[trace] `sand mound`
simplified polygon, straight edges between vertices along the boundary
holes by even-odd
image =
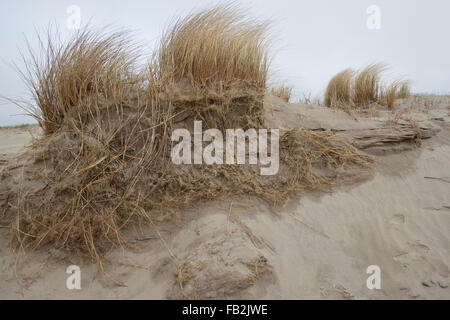
[[[310,144],[321,142],[332,152],[333,146],[340,150],[347,142],[336,143],[347,136],[351,145],[376,154],[381,152],[374,178],[350,187],[334,188],[334,192],[303,192],[300,201],[294,199],[282,207],[274,207],[255,196],[227,197],[217,201],[193,201],[184,208],[165,210],[148,209],[145,213],[151,217],[153,223],[130,223],[120,231],[127,247],[109,251],[102,261],[109,278],[103,279],[96,265],[70,252],[57,250],[53,240],[24,264],[14,269],[15,256],[6,244],[11,230],[1,227],[0,266],[1,298],[92,298],[163,299],[167,298],[324,299],[400,299],[445,298],[449,296],[449,256],[447,227],[449,220],[448,202],[449,116],[449,97],[437,97],[430,107],[430,97],[404,99],[397,108],[406,107],[417,126],[401,119],[397,122],[391,122],[392,112],[381,113],[377,117],[354,119],[344,111],[313,105],[287,104],[277,98],[267,97],[264,106],[264,123],[270,128],[282,128],[286,138],[307,150],[315,150],[314,173],[336,185],[335,176],[346,176],[345,170],[325,169],[326,160],[320,158],[321,152]],[[31,176],[32,169],[44,168],[44,161],[50,170],[49,160],[37,161],[31,156],[20,155],[4,164],[3,177],[0,184],[1,226],[7,226],[19,202],[12,190],[27,190],[28,194],[22,194],[32,206],[31,195],[46,191],[46,180]],[[79,265],[82,271],[81,290],[67,290],[64,285],[67,279],[66,268],[72,264]],[[381,268],[382,290],[370,290],[366,287],[367,267],[374,264]],[[423,138],[427,132],[436,132],[432,139],[424,139],[421,146],[415,142],[419,131]],[[290,137],[299,133],[300,142]],[[341,136],[332,135],[329,131],[340,132]],[[41,204],[43,200],[36,196],[36,203]],[[327,139],[313,139],[316,134]],[[2,216],[6,208],[9,217]],[[354,171],[362,173],[358,165]]]
[[[111,248],[130,244],[123,232],[128,225],[167,223],[172,210],[208,200],[237,195],[255,195],[273,205],[279,205],[293,195],[306,190],[325,189],[337,183],[355,181],[371,164],[373,159],[360,153],[344,139],[329,131],[317,132],[300,129],[285,130],[280,133],[280,169],[277,175],[268,177],[260,176],[260,165],[174,165],[170,157],[172,131],[176,128],[185,128],[192,132],[193,120],[202,120],[205,129],[216,128],[223,131],[227,128],[265,128],[263,112],[268,55],[265,37],[266,24],[248,20],[233,7],[223,6],[186,17],[173,25],[164,36],[157,54],[144,73],[134,64],[138,57],[135,51],[128,52],[127,47],[135,48],[127,33],[106,33],[83,30],[66,44],[49,43],[43,52],[44,60],[34,59],[29,79],[37,108],[34,113],[45,133],[19,160],[22,170],[19,176],[3,177],[7,198],[3,205],[6,219],[11,226],[11,239],[15,247],[31,251],[46,245],[88,256],[96,260],[103,272],[103,256]],[[256,255],[243,264],[262,264],[263,258]],[[260,273],[249,270],[242,275],[256,280]],[[192,266],[198,269],[201,259]]]
[[[271,265],[258,247],[263,244],[259,238],[251,233],[250,229],[241,228],[233,224],[227,231],[213,235],[211,239],[190,251],[189,255],[181,262],[176,270],[175,276],[176,280],[168,291],[168,298],[179,299],[224,299],[234,297],[244,298],[248,289],[258,283],[273,280],[273,271]],[[243,225],[242,220],[238,222]]]

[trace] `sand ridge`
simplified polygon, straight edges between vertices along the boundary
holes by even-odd
[[[25,264],[15,266],[15,256],[8,247],[9,233],[7,228],[0,228],[0,298],[55,299],[89,298],[164,299],[168,298],[341,299],[450,299],[450,187],[450,148],[449,107],[448,100],[439,100],[425,111],[416,100],[400,101],[410,108],[409,116],[419,122],[419,128],[433,128],[433,135],[417,144],[417,137],[395,130],[406,139],[387,139],[393,143],[369,145],[366,151],[376,155],[377,163],[373,178],[348,186],[337,187],[331,192],[311,192],[291,201],[282,208],[272,208],[262,201],[249,196],[208,202],[198,206],[167,214],[168,224],[162,219],[153,226],[137,226],[126,230],[136,247],[109,251],[106,270],[111,279],[103,277],[95,264],[77,257],[65,255],[51,248],[44,248],[34,253]],[[333,128],[351,136],[355,131],[392,126],[388,118],[389,114],[367,117],[355,121],[344,112],[309,105],[285,104],[276,98],[270,98],[270,102],[266,102],[266,111],[280,128],[290,128],[306,123],[313,129]],[[65,285],[67,277],[66,269],[71,263],[81,267],[81,290],[68,290]],[[369,290],[366,286],[368,265],[378,265],[381,270],[381,290]],[[2,148],[8,149],[14,139],[1,137]],[[23,133],[18,133],[21,137],[14,142],[18,147],[23,141]]]

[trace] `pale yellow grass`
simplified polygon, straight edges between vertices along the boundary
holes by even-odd
[[[340,72],[333,77],[330,81],[327,87],[325,95],[325,105],[327,106],[334,107],[343,105],[350,104],[352,100],[351,93],[351,84],[354,73],[351,69],[347,69],[341,72]]]
[[[273,96],[276,96],[282,99],[286,102],[290,102],[291,97],[293,89],[292,87],[285,84],[281,84],[281,85],[271,87],[270,92]]]
[[[355,72],[351,69],[347,69],[335,75],[329,82],[325,95],[325,105],[329,107],[336,107],[345,109],[366,107],[374,103],[387,106],[390,109],[394,108],[394,103],[397,98],[405,98],[409,96],[410,92],[410,83],[406,80],[395,80],[387,84],[383,82],[382,75],[387,69],[386,65],[379,63],[371,64],[364,68]]]
[[[245,86],[265,89],[268,70],[270,60],[267,49],[270,43],[267,34],[269,22],[246,18],[246,13],[232,5],[220,5],[210,10],[195,12],[177,20],[164,33],[154,64],[158,66],[156,73],[159,81],[163,84],[177,83],[186,80],[193,86],[207,86],[221,89],[226,88],[238,82]]]

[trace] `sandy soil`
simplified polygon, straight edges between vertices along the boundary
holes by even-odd
[[[110,252],[105,269],[109,278],[103,277],[94,263],[47,248],[30,255],[24,264],[14,265],[17,257],[8,246],[8,226],[0,227],[0,298],[89,299],[109,298],[136,299],[197,298],[311,299],[450,299],[450,98],[419,97],[400,102],[397,113],[381,112],[358,116],[359,122],[344,112],[313,106],[294,104],[287,105],[274,98],[268,105],[268,117],[273,127],[289,127],[332,128],[358,138],[362,149],[376,156],[377,164],[372,178],[352,186],[336,187],[332,193],[309,193],[291,201],[284,208],[274,209],[254,197],[211,202],[174,214],[170,224],[159,224],[154,227],[138,227],[127,231],[134,240],[135,249],[117,249]],[[30,134],[16,129],[2,129],[0,133],[0,154],[11,156],[31,140]],[[384,128],[384,123],[413,123],[419,127],[436,132],[430,139],[423,140],[420,146],[408,140],[407,127]],[[73,263],[81,268],[81,290],[67,290],[66,285],[66,268]],[[371,265],[378,265],[381,271],[381,289],[368,290],[366,269]],[[409,111],[401,113],[402,107],[408,107]],[[367,138],[368,129],[375,133]],[[370,138],[370,143],[361,143]]]
[[[23,128],[19,127],[4,128],[0,128],[0,155],[3,156],[11,155],[20,152],[24,146],[31,144],[33,138],[37,138],[41,133],[40,129],[38,125],[31,125]]]

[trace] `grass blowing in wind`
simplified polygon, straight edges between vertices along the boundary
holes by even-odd
[[[102,103],[100,99],[111,101],[126,99],[130,96],[130,90],[135,90],[135,84],[140,80],[135,68],[136,61],[139,56],[139,48],[132,39],[130,32],[124,31],[113,32],[105,30],[93,31],[86,27],[76,33],[66,42],[61,42],[57,34],[53,36],[49,30],[46,40],[39,38],[39,52],[35,53],[30,49],[30,61],[24,58],[26,69],[22,76],[31,91],[34,104],[25,108],[36,118],[47,135],[58,129],[66,116],[73,116],[75,112],[81,114],[92,112],[91,108],[97,107]]]
[[[410,92],[410,82],[406,80],[395,80],[389,83],[387,83],[381,78],[387,69],[386,65],[379,63],[375,64],[371,64],[360,70],[356,71],[351,69],[347,69],[337,74],[330,80],[325,93],[325,105],[329,107],[335,107],[349,110],[357,108],[364,108],[373,103],[387,106],[389,109],[393,109],[396,98],[405,98],[409,96]]]
[[[282,99],[286,102],[290,102],[292,94],[293,88],[285,84],[278,84],[280,85],[275,85],[270,88],[270,94],[274,96],[278,97]]]
[[[348,104],[351,102],[351,83],[354,72],[350,69],[346,69],[333,77],[330,81],[327,87],[325,95],[325,105],[335,107]]]

